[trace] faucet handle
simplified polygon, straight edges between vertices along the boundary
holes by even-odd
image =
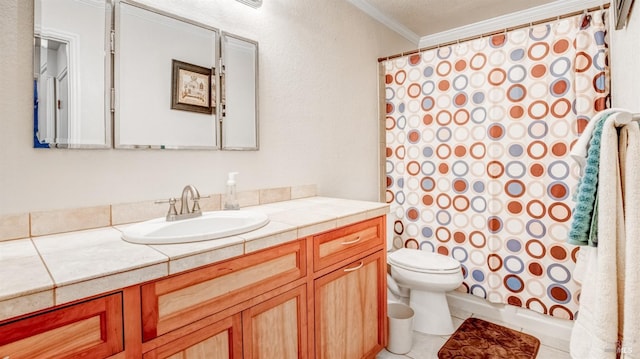
[[[201,212],[201,209],[199,203],[199,199],[203,197],[194,197],[193,200],[192,213]]]
[[[212,197],[210,195],[204,196],[202,196],[198,195],[198,196],[193,198],[192,200],[193,200],[192,212],[201,212],[201,208],[199,204],[199,200],[204,198],[208,198]]]
[[[167,200],[158,200],[153,203],[159,204],[168,203],[169,203],[169,209],[166,216],[168,222],[169,221],[174,220],[177,215],[177,210],[175,205],[177,200],[173,197],[172,197]]]
[[[162,204],[166,203],[173,204],[171,203],[175,204],[177,200],[173,197],[170,198],[165,200],[155,200],[154,203],[157,204]]]

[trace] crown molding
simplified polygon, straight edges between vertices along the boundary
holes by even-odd
[[[350,3],[371,17],[405,38],[412,43],[418,44],[420,40],[420,36],[394,19],[381,12],[378,8],[375,7],[365,0],[346,0]]]
[[[547,19],[570,13],[604,5],[610,2],[607,0],[566,0],[562,1],[556,1],[551,3],[512,13],[437,33],[421,37],[418,43],[418,48],[423,48],[451,42],[501,30]]]
[[[237,0],[237,1],[254,8],[259,8],[262,4],[262,0]]]
[[[557,0],[551,3],[504,15],[445,31],[421,37],[399,22],[381,11],[366,0],[346,0],[350,3],[376,20],[402,36],[420,48],[427,47],[476,36],[480,34],[489,33],[525,24],[539,21],[565,14],[603,5],[609,4],[611,0]]]

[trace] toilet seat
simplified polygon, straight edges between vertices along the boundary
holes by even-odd
[[[458,261],[450,257],[439,254],[415,249],[402,248],[393,252],[388,255],[388,260],[390,264],[410,271],[425,273],[442,274],[455,273],[460,271],[461,266]]]

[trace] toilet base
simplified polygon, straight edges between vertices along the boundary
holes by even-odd
[[[427,334],[438,335],[451,335],[454,331],[453,324],[445,292],[433,292],[411,289],[410,296],[410,307],[415,311],[414,322],[414,330]]]

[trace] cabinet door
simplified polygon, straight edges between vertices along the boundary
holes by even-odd
[[[143,359],[238,359],[242,358],[242,336],[241,315],[237,314],[233,316],[214,324],[196,331],[186,336],[176,340],[144,354]]]
[[[0,325],[0,358],[61,358],[77,357],[104,358],[119,352],[123,351],[123,336],[122,293],[118,293],[57,309],[13,322]]]
[[[384,347],[386,328],[386,296],[384,251],[379,251],[361,260],[356,261],[315,280],[315,316],[316,358],[337,359],[373,358]]]
[[[282,359],[307,358],[307,332],[306,295],[306,285],[303,285],[248,309],[243,312],[244,354],[244,359],[271,359],[275,358]]]

